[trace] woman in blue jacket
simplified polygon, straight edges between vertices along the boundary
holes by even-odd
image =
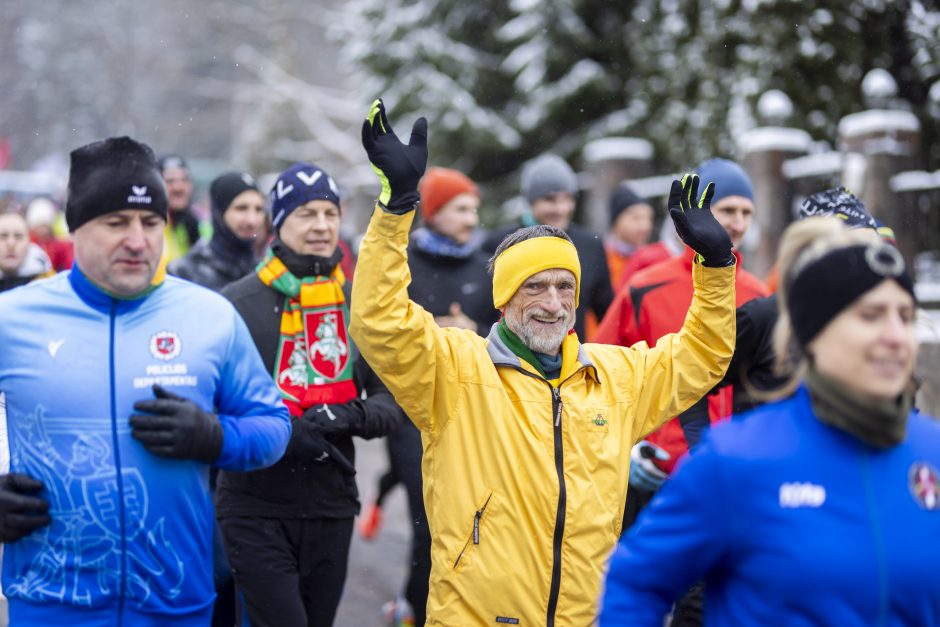
[[[695,580],[705,580],[705,623],[721,625],[940,625],[940,579],[936,575],[940,548],[940,424],[912,410],[914,388],[912,375],[917,351],[913,286],[900,253],[869,230],[848,230],[837,220],[821,217],[791,226],[781,244],[780,318],[774,335],[777,354],[795,370],[790,385],[780,391],[784,397],[715,429],[664,488],[616,550],[611,560],[599,625],[661,625],[674,600]]]

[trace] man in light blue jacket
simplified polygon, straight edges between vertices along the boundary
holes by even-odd
[[[72,151],[66,218],[75,243],[75,265],[71,271],[0,295],[0,391],[6,398],[6,416],[0,427],[0,540],[5,544],[2,577],[12,625],[208,625],[213,607],[212,553],[213,511],[208,489],[209,464],[231,470],[250,470],[273,464],[282,456],[291,433],[290,418],[241,318],[224,298],[188,282],[165,276],[161,265],[167,209],[166,192],[151,149],[125,136],[94,143]]]

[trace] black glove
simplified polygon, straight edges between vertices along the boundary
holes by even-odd
[[[148,414],[133,414],[129,421],[132,428],[132,436],[139,441],[153,454],[174,459],[190,459],[210,463],[214,462],[221,452],[223,440],[223,429],[216,415],[204,411],[193,402],[170,392],[155,384],[152,389],[157,399],[137,401],[134,405],[134,409]]]
[[[14,542],[28,535],[37,529],[49,525],[52,521],[48,514],[49,504],[45,499],[32,495],[45,488],[42,482],[27,475],[10,473],[12,474],[0,475],[0,542],[5,543]]]
[[[302,420],[316,426],[320,432],[327,436],[356,435],[360,433],[364,418],[361,406],[361,401],[355,399],[347,403],[337,404],[322,404],[311,407],[304,412]]]
[[[327,440],[324,434],[318,426],[301,419],[292,420],[292,433],[285,456],[289,456],[295,459],[309,460],[321,464],[333,463],[345,474],[351,476],[356,474],[355,467],[338,448]]]
[[[726,267],[734,264],[736,260],[732,252],[732,243],[729,235],[711,213],[710,205],[714,192],[714,183],[709,183],[697,204],[695,199],[698,195],[699,177],[694,174],[685,174],[682,179],[673,181],[668,202],[668,206],[678,234],[684,243],[698,253],[702,264],[711,267]]]
[[[390,213],[403,214],[414,209],[420,198],[417,189],[419,181],[424,174],[428,159],[427,138],[427,119],[421,116],[414,124],[408,145],[402,144],[390,126],[382,99],[377,99],[373,103],[368,116],[362,127],[362,142],[373,169],[380,178],[382,189],[378,200]]]

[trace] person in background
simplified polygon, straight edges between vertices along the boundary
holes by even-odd
[[[209,466],[244,471],[272,464],[283,455],[291,433],[289,417],[240,316],[226,300],[211,291],[159,272],[167,210],[165,190],[151,148],[125,136],[85,145],[71,152],[66,218],[76,248],[73,269],[0,295],[0,394],[5,396],[4,448],[9,452],[9,468],[0,469],[0,539],[4,544],[2,583],[12,625],[118,625],[141,627],[209,625],[213,606],[212,539],[214,520],[208,486]]]
[[[1,213],[0,218],[0,292],[24,285],[36,279],[51,276],[55,274],[51,261],[42,248],[30,241],[27,224],[23,216],[17,213]]]
[[[698,177],[690,175],[674,182],[669,206],[684,240],[703,254],[694,271],[695,294],[684,329],[651,348],[581,344],[574,329],[581,273],[577,250],[564,230],[545,224],[517,230],[500,243],[489,265],[493,276],[493,304],[503,315],[484,338],[467,329],[439,327],[432,315],[409,299],[408,235],[420,197],[417,189],[427,161],[427,120],[416,121],[407,146],[392,132],[382,101],[376,100],[362,126],[362,141],[382,188],[361,246],[351,312],[350,334],[422,434],[424,498],[432,533],[432,565],[426,621],[432,625],[534,624],[587,625],[595,618],[603,563],[618,538],[630,463],[628,447],[663,421],[695,401],[719,380],[733,351],[734,265],[730,239],[707,208],[714,188],[710,184],[698,200]]]
[[[653,346],[660,338],[678,330],[683,323],[692,297],[692,274],[696,253],[688,246],[682,256],[674,257],[639,272],[620,290],[596,335],[597,342],[629,346],[641,341]],[[702,432],[710,423],[731,416],[733,389],[724,387],[719,393],[702,398],[682,416],[675,418],[633,447],[630,489],[627,494],[627,515],[623,528],[630,527],[638,512],[651,498],[657,488],[673,469],[678,458],[697,442]],[[722,159],[710,159],[696,169],[702,180],[716,187],[710,210],[737,248],[750,225],[754,209],[752,184],[743,169],[736,163]],[[741,267],[740,254],[736,252],[736,305],[740,306],[749,300],[768,295],[768,290],[760,281]]]
[[[649,202],[635,193],[627,183],[621,183],[612,193],[609,201],[610,229],[604,241],[612,288],[615,292],[626,281],[625,270],[631,257],[648,244],[652,231],[655,217],[654,210]]]
[[[253,178],[246,172],[227,172],[213,180],[209,189],[213,230],[211,239],[198,241],[183,257],[170,263],[167,269],[170,273],[216,291],[252,272],[258,261],[255,248],[259,236],[264,237],[266,216],[266,198],[258,190]]]
[[[473,181],[457,170],[433,167],[424,174],[418,189],[421,199],[420,210],[424,225],[411,233],[408,255],[412,281],[408,288],[410,299],[433,315],[438,326],[468,329],[484,337],[500,316],[489,299],[493,283],[486,269],[487,256],[480,250],[484,235],[478,228],[479,190]],[[425,623],[431,560],[431,539],[422,493],[421,461],[422,457],[421,434],[410,421],[387,439],[391,468],[388,477],[381,477],[379,495],[389,492],[397,477],[406,487],[413,532],[411,566],[404,597],[413,612],[414,625],[421,627]],[[361,529],[365,537],[373,537],[380,519],[379,498],[364,514]],[[388,607],[385,614],[402,616],[408,609]]]
[[[399,428],[406,418],[383,384],[351,343],[347,333],[350,286],[339,266],[341,254],[337,246],[342,215],[337,185],[327,173],[314,165],[298,163],[280,174],[271,191],[274,242],[255,272],[227,286],[222,293],[245,319],[252,337],[293,419],[293,433],[284,457],[272,467],[256,472],[221,472],[215,498],[223,538],[239,594],[252,626],[331,626],[344,588],[354,518],[359,512],[353,436],[369,439],[382,436]]]
[[[583,273],[581,287],[583,297],[579,302],[575,330],[583,339],[590,312],[595,322],[602,319],[613,298],[606,255],[601,238],[590,230],[573,222],[579,188],[577,176],[570,166],[560,156],[546,153],[527,163],[523,168],[521,179],[521,191],[531,208],[531,216],[526,216],[521,224],[496,230],[489,234],[484,244],[484,249],[491,254],[508,234],[523,226],[535,224],[550,225],[565,231],[572,240],[577,250]]]
[[[159,165],[166,188],[169,211],[168,215],[166,257],[171,262],[181,257],[201,238],[201,224],[193,209],[193,186],[188,165],[185,159],[180,155],[172,154],[160,158]]]
[[[870,229],[849,229],[836,218],[818,218],[790,225],[780,243],[779,315],[773,337],[779,364],[791,372],[791,381],[779,391],[779,399],[714,428],[667,483],[612,554],[603,597],[599,625],[661,626],[672,603],[696,579],[706,580],[704,623],[718,625],[930,625],[940,616],[940,579],[935,576],[940,546],[940,424],[933,418],[911,411],[914,393],[913,372],[918,347],[915,329],[916,306],[913,283],[899,252]]]
[[[46,197],[38,197],[29,202],[25,215],[30,234],[30,239],[44,250],[51,260],[53,267],[57,272],[70,269],[73,262],[73,243],[65,238],[60,238],[55,231],[56,222],[59,217],[59,213],[54,203]]]

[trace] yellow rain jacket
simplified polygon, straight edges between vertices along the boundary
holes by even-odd
[[[641,343],[630,348],[580,343],[573,333],[564,341],[561,378],[550,383],[508,349],[493,330],[485,340],[471,331],[438,327],[430,314],[408,299],[409,271],[405,254],[413,215],[398,216],[376,208],[361,248],[353,288],[350,333],[362,353],[422,433],[424,496],[432,537],[432,566],[427,625],[590,625],[595,619],[603,571],[620,534],[628,480],[631,447],[637,440],[702,397],[722,378],[733,351],[735,335],[734,267],[693,269],[695,295],[681,332],[662,337],[653,349]]]

